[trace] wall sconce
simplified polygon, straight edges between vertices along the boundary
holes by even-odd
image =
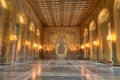
[[[83,45],[82,44],[81,49],[84,49],[86,47]]]
[[[24,21],[23,16],[19,15],[19,20],[21,24],[24,24]]]
[[[10,37],[10,41],[16,41],[17,40],[17,36],[15,34],[11,34]]]
[[[37,29],[36,34],[38,36],[40,36],[40,32],[39,29]]]
[[[33,29],[31,25],[29,29],[31,30],[29,31],[33,31]]]
[[[7,2],[6,4],[5,0],[0,0],[0,2],[3,8],[7,9],[8,7],[7,6]]]
[[[99,44],[99,42],[97,41],[93,41],[93,45],[98,46]]]
[[[112,35],[112,41],[116,41],[116,34],[114,32]]]
[[[107,38],[108,41],[112,41],[112,35],[108,35]]]
[[[27,46],[31,45],[30,44],[30,41],[26,41],[25,44]]]
[[[37,43],[34,43],[33,47],[36,48],[38,47]]]
[[[89,46],[91,45],[87,43],[85,46],[87,48],[91,47]]]
[[[42,49],[42,46],[40,45],[39,44],[38,49]]]
[[[29,30],[34,32],[35,31],[35,27],[33,22],[31,22],[30,25],[29,29],[31,29]]]
[[[77,51],[77,48],[76,47],[72,47],[71,51]]]

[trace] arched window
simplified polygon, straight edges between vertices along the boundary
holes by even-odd
[[[111,24],[110,13],[108,9],[106,8],[105,8],[101,10],[98,17],[98,30],[99,44],[99,59],[102,61],[112,61],[112,54],[111,56],[112,51],[110,50],[112,50],[111,46],[113,45],[109,43],[111,43],[111,42],[107,40],[107,38],[109,34],[110,32],[111,34]]]
[[[38,28],[36,31],[36,35],[39,36],[40,36],[40,30]]]
[[[30,31],[34,31],[33,32],[35,31],[35,26],[33,22],[31,22],[29,27]]]
[[[89,38],[91,46],[90,47],[90,57],[92,60],[96,60],[97,58],[97,47],[96,49],[97,45],[97,37],[96,24],[94,20],[93,19],[90,23],[89,30],[90,35],[89,36],[90,40]]]
[[[94,20],[92,20],[89,27],[90,37],[90,41],[91,41],[95,40],[96,34],[96,30],[95,32],[96,28],[96,24]]]

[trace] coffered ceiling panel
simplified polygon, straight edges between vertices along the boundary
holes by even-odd
[[[42,24],[47,27],[57,27],[55,26],[60,27],[58,26],[63,27],[75,27],[79,25],[83,18],[87,13],[95,2],[95,0],[27,0],[28,2],[32,7],[39,19]]]

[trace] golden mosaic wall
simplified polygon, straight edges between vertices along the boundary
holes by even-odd
[[[65,54],[65,57],[69,59],[77,59],[79,56],[80,40],[79,27],[47,27],[49,28],[45,28],[44,33],[44,43],[43,41],[44,46],[43,44],[44,56],[46,58],[51,58],[55,57],[54,58],[58,57],[58,54]],[[59,49],[57,49],[61,43],[63,44]],[[62,46],[63,46],[64,49],[62,49]],[[63,52],[61,51],[63,50]]]
[[[42,28],[43,29],[39,20],[30,6],[26,1],[27,0],[0,0],[0,64],[8,64],[13,63],[17,61],[26,61],[28,59],[35,59],[40,57],[39,54],[40,54],[39,51],[40,50],[39,46],[41,46],[42,40],[42,36],[39,34],[43,32]],[[32,22],[32,26],[31,24]]]

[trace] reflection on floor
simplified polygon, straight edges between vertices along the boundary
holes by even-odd
[[[120,80],[120,67],[114,67],[110,65],[107,65],[90,61],[71,60],[43,60],[39,61],[29,61],[20,63],[16,63],[11,65],[0,65],[0,80]]]

